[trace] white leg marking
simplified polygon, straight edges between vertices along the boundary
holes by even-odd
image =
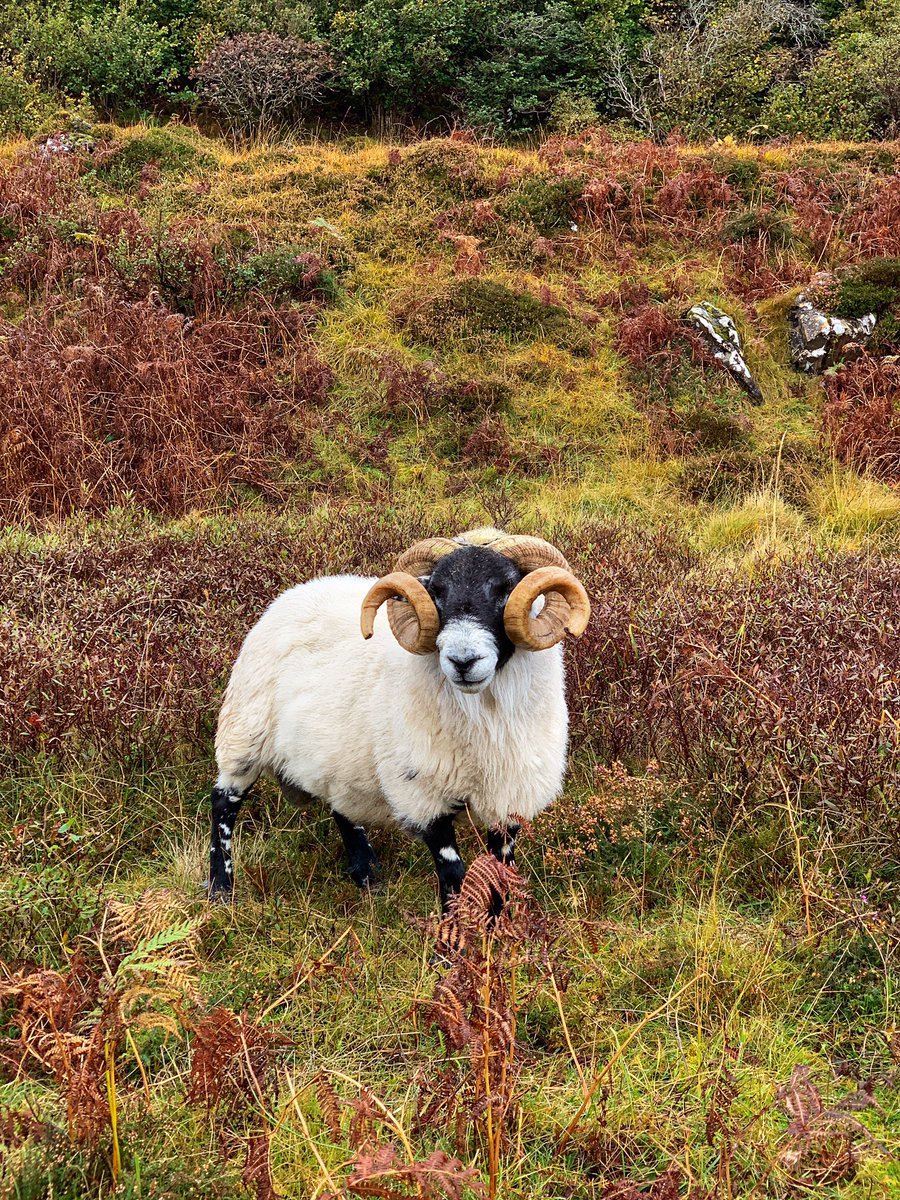
[[[460,857],[457,851],[452,847],[442,847],[439,851],[439,857],[448,862],[455,862],[460,861]]]

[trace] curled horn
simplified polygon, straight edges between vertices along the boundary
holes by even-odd
[[[363,602],[361,613],[361,629],[366,640],[373,635],[375,617],[382,604],[387,603],[389,624],[398,643],[410,653],[424,655],[435,651],[440,619],[431,597],[417,577],[430,574],[436,560],[458,548],[457,543],[445,538],[433,538],[416,543],[401,555],[394,571],[379,579],[368,592]]]
[[[394,636],[403,648],[413,654],[429,654],[435,649],[439,625],[438,613],[430,596],[418,579],[409,573],[397,571],[380,578],[370,589],[363,602],[361,613],[361,627],[364,638],[369,639],[373,634],[376,614],[383,603],[388,602],[388,618]]]
[[[546,541],[535,537],[507,535],[493,542],[490,548],[508,557],[527,573],[509,596],[504,612],[504,623],[507,634],[516,645],[534,651],[548,649],[562,640],[567,632],[578,638],[584,632],[590,617],[590,603],[584,588],[571,571],[568,563],[559,550]],[[545,600],[544,607],[535,617],[531,615],[533,604],[542,595]]]

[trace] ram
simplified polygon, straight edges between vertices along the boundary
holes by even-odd
[[[376,883],[379,866],[366,834],[367,826],[397,825],[425,843],[434,857],[443,909],[459,888],[465,871],[456,842],[453,820],[465,808],[488,829],[488,847],[502,861],[512,861],[519,818],[532,819],[561,791],[566,762],[567,724],[562,645],[566,632],[580,637],[588,622],[591,605],[561,552],[542,539],[482,529],[455,537],[419,541],[399,557],[393,571],[377,580],[349,575],[317,578],[279,595],[248,634],[232,671],[219,718],[216,742],[218,778],[213,789],[209,895],[226,900],[233,890],[232,840],[236,817],[251,787],[264,771],[274,777],[290,800],[318,798],[329,806],[346,848],[352,880],[363,889]]]

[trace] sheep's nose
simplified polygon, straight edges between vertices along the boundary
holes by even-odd
[[[465,676],[470,668],[479,660],[478,654],[465,657],[455,657],[452,655],[448,655],[450,661],[457,670],[460,676]]]

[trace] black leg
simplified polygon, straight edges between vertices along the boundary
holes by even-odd
[[[377,858],[368,840],[365,828],[360,825],[355,825],[347,818],[333,809],[332,814],[342,838],[350,868],[350,874],[353,881],[359,888],[372,888],[377,884],[379,877],[379,866]]]
[[[501,862],[507,865],[514,865],[514,859],[516,840],[521,827],[518,823],[510,822],[504,827],[496,827],[488,831],[487,838],[488,850]]]
[[[429,825],[417,832],[417,836],[427,845],[433,856],[438,878],[442,912],[447,912],[451,898],[458,893],[465,874],[465,866],[459,853],[455,835],[454,820],[455,814],[447,814],[438,818]]]
[[[231,848],[234,828],[239,811],[247,793],[215,786],[211,795],[211,810],[212,814],[210,854],[209,899],[229,900],[233,889],[233,864]]]
[[[514,865],[514,859],[516,839],[521,827],[518,823],[510,822],[505,827],[499,826],[488,831],[487,842],[489,852],[500,862],[505,865]],[[498,917],[503,909],[504,898],[493,888],[490,909],[490,917]]]

